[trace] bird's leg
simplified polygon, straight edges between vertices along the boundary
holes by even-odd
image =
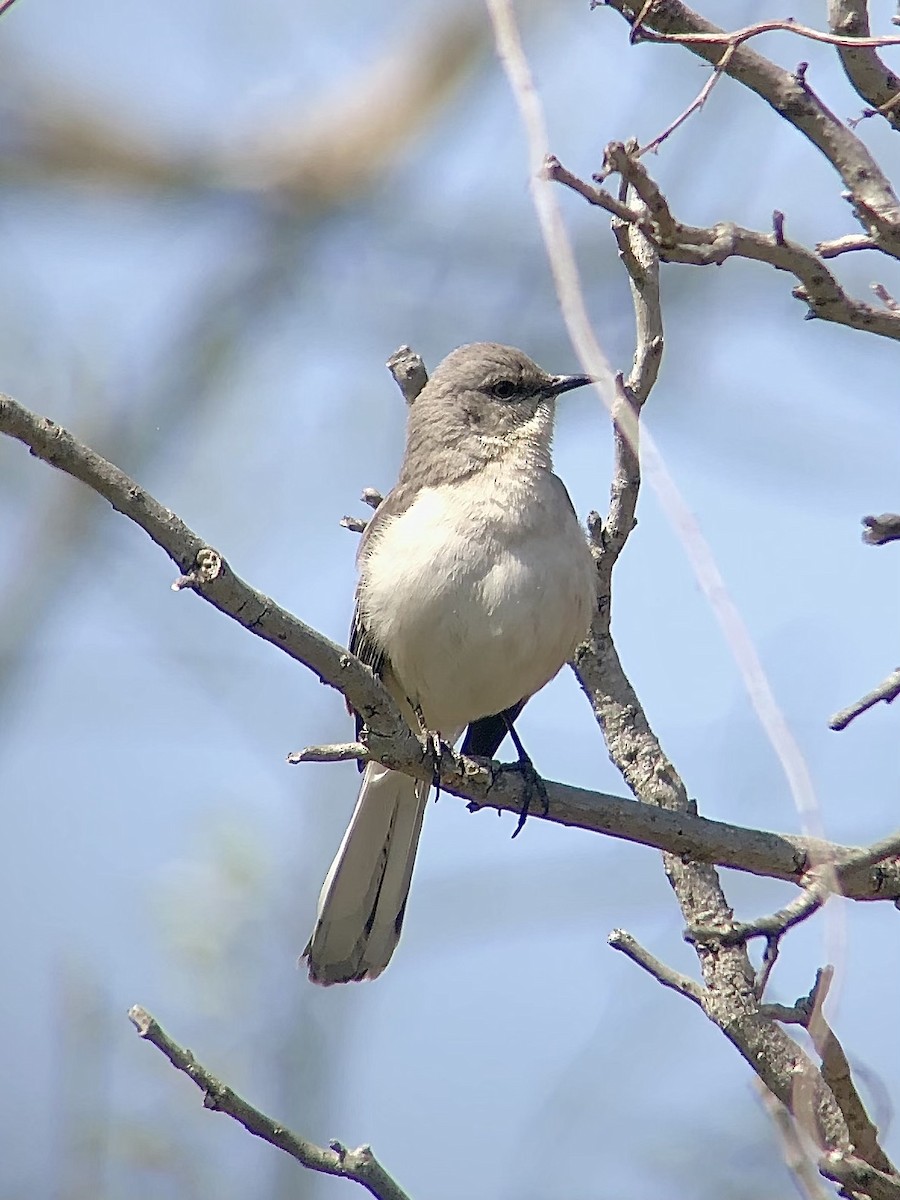
[[[514,726],[513,720],[505,712],[503,715],[507,730],[518,754],[518,768],[523,776],[524,788],[524,797],[523,804],[516,827],[512,835],[513,839],[521,832],[530,811],[531,803],[535,795],[540,799],[545,817],[549,810],[549,799],[543,780],[536,770],[530,757],[525,750]]]
[[[411,702],[419,726],[419,730],[430,750],[432,758],[432,784],[435,789],[435,803],[439,797],[441,791],[440,768],[442,753],[442,746],[440,732],[429,729],[421,709],[418,704]]]

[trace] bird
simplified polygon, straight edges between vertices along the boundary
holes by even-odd
[[[551,375],[518,348],[486,342],[463,345],[446,356],[408,408],[405,453],[396,485],[381,502],[364,530],[357,554],[358,579],[349,648],[378,675],[413,729],[423,727],[453,745],[467,728],[462,752],[492,757],[527,700],[554,678],[587,634],[596,605],[596,568],[566,487],[553,471],[551,449],[556,399],[593,381],[587,374]],[[310,981],[324,985],[377,978],[387,966],[400,937],[430,785],[370,760],[366,765],[352,817],[321,889],[313,932],[304,951]]]

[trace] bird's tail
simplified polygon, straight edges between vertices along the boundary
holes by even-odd
[[[316,924],[303,956],[308,959],[309,979],[324,985],[377,977],[386,968],[399,938],[429,789],[428,785],[374,762],[367,763],[357,803],[339,850],[325,879],[319,899]]]

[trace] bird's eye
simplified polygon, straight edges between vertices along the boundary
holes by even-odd
[[[514,396],[517,390],[516,385],[511,379],[501,379],[492,385],[491,389],[491,393],[493,397],[499,400],[508,400]]]

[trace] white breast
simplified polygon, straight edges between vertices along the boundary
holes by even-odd
[[[386,519],[368,547],[362,571],[359,600],[362,617],[385,652],[407,696],[420,707],[430,728],[445,732],[504,709],[539,690],[565,663],[586,633],[595,601],[595,571],[584,537],[558,480],[542,470],[527,478],[494,468],[459,484],[423,490],[402,516]]]

